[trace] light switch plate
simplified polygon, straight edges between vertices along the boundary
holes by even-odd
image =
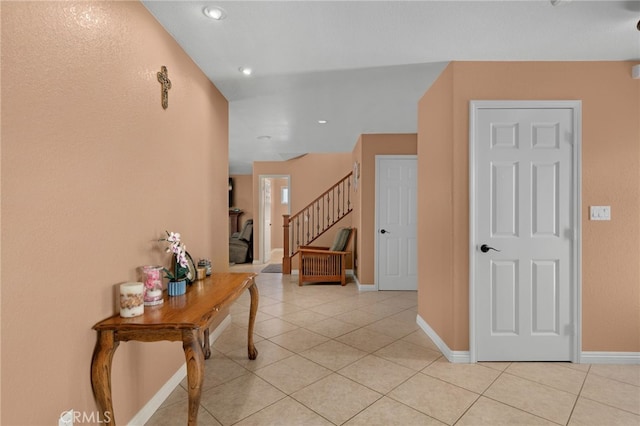
[[[596,220],[607,221],[611,220],[611,206],[590,206],[590,220]]]

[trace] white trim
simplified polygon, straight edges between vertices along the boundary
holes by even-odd
[[[380,181],[379,172],[379,164],[380,160],[376,154],[375,159],[375,167],[374,198],[374,242],[374,285],[377,292],[378,288],[378,274],[379,276],[378,267],[378,251],[379,243],[378,222],[379,218],[378,209],[378,199],[379,179]]]
[[[176,372],[136,414],[129,422],[128,425],[133,426],[142,425],[149,421],[149,420],[167,398],[175,389],[186,376],[187,372],[185,362]],[[210,334],[210,345],[212,345],[221,334],[231,323],[231,316],[227,315],[223,321]]]
[[[475,271],[476,267],[475,262],[475,247],[476,243],[475,239],[476,231],[475,222],[476,200],[475,196],[476,188],[476,166],[475,143],[474,131],[476,127],[476,113],[475,115],[476,104],[471,100],[469,110],[469,189],[469,291],[469,344],[470,362],[473,363],[477,362],[476,347],[476,329],[475,320],[476,316],[475,301]]]
[[[580,356],[581,362],[587,364],[640,364],[640,352],[605,352],[589,351],[585,352],[583,351]]]
[[[420,315],[417,315],[416,322],[418,325],[439,349],[449,362],[454,363],[470,363],[470,355],[469,351],[453,351],[448,346],[428,324],[424,320]]]
[[[476,110],[483,108],[569,108],[573,110],[573,123],[574,127],[573,144],[573,189],[575,195],[571,206],[573,213],[572,218],[574,225],[572,251],[573,256],[572,263],[573,267],[572,274],[574,282],[572,296],[572,304],[574,331],[571,361],[579,364],[583,355],[581,351],[582,341],[582,242],[581,234],[582,226],[582,132],[582,102],[578,100],[550,100],[534,101],[528,100],[506,101],[475,101],[469,102],[469,332],[470,362],[477,362],[475,326],[475,254],[477,242],[475,238],[476,233],[475,224],[476,198],[475,200],[476,184],[475,178],[476,168],[475,144]]]
[[[581,363],[582,353],[582,101],[573,101],[574,106],[573,110],[574,124],[574,183],[575,195],[573,219],[575,224],[573,237],[574,261],[574,267],[573,271],[575,279],[574,294],[574,329],[575,337],[573,362],[577,363]]]
[[[356,284],[359,292],[378,291],[377,285],[373,284],[361,284],[355,275],[353,277]]]

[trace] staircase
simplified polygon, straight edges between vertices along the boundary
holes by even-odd
[[[327,231],[352,211],[351,197],[352,177],[352,171],[297,213],[293,215],[283,215],[284,246],[283,261],[283,274],[291,274],[291,260],[299,251],[300,247],[308,245]]]

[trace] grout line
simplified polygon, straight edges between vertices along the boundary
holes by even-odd
[[[589,397],[581,396],[581,398],[582,398],[589,401],[594,402],[601,405],[620,411],[631,414],[637,417],[640,417],[640,414],[630,411],[626,409],[611,405],[607,403],[590,398]]]
[[[418,346],[423,350],[435,352],[435,349],[404,340],[420,329],[414,330],[400,337],[390,336],[374,330],[368,330],[393,339],[392,341],[373,350],[365,350],[337,339],[385,320],[404,322],[390,317],[409,311],[415,312],[416,306],[411,306],[395,311],[398,306],[402,306],[405,296],[401,294],[386,295],[382,297],[363,296],[359,302],[364,304],[356,306],[350,311],[328,315],[312,310],[318,307],[331,304],[355,302],[362,293],[354,293],[349,289],[347,293],[329,300],[327,295],[333,293],[334,286],[326,287],[311,286],[297,287],[297,281],[284,279],[275,280],[270,277],[259,280],[260,295],[301,309],[298,311],[276,315],[261,312],[297,328],[267,338],[256,333],[256,336],[291,353],[282,358],[251,371],[228,355],[236,349],[223,353],[225,358],[229,359],[244,369],[246,373],[265,382],[285,395],[267,406],[241,419],[234,421],[236,423],[255,415],[289,398],[318,416],[332,423],[329,419],[291,395],[316,384],[334,374],[380,395],[377,399],[348,418],[345,422],[350,421],[386,397],[393,401],[430,418],[435,418],[390,396],[392,392],[420,374],[477,395],[471,404],[452,422],[455,426],[483,397],[526,414],[558,424],[542,416],[493,398],[486,394],[504,374],[576,396],[566,422],[570,421],[577,406],[577,402],[581,398],[637,416],[637,414],[611,405],[582,396],[586,381],[590,373],[619,383],[635,386],[631,383],[625,382],[606,376],[602,376],[592,371],[591,364],[587,369],[577,395],[551,385],[526,378],[508,371],[512,363],[502,370],[492,368],[485,365],[477,365],[499,372],[481,392],[472,391],[449,381],[432,376],[423,371],[443,357],[439,350],[439,357],[427,363],[423,368],[416,370],[376,354],[376,352],[402,341]],[[399,366],[411,370],[411,375],[385,393],[378,391],[339,372],[371,355],[380,358]],[[285,392],[270,382],[256,374],[257,371],[288,359],[295,355],[327,370],[327,374],[307,384],[302,388],[290,393]],[[334,370],[307,357],[302,353],[329,342],[336,342],[364,353],[363,355]],[[299,325],[289,321],[282,316],[305,312],[312,312],[344,323],[356,327],[351,331],[332,337],[327,336],[308,328],[311,324]],[[271,340],[286,333],[300,329],[321,336],[327,340],[300,351],[291,350]],[[359,310],[376,318],[363,325],[355,324],[336,318],[354,310]],[[322,302],[305,307],[297,305],[292,302],[297,297],[308,297]],[[395,312],[378,317],[373,306],[377,304],[382,306],[386,304]],[[236,380],[239,376],[221,383],[208,389],[209,390]],[[237,332],[246,333],[246,327],[234,324],[238,328]],[[200,407],[218,421],[214,415],[201,404]],[[571,369],[583,374],[585,370]],[[571,368],[564,365],[559,365],[563,368]],[[369,312],[360,308],[374,310]],[[394,299],[399,304],[394,306]],[[273,276],[278,274],[261,274]]]
[[[583,380],[573,405],[567,421],[567,425],[569,423],[572,417],[576,407],[579,399],[580,399],[585,384],[591,368],[591,366],[590,365],[584,376]]]
[[[510,362],[510,364],[505,369],[500,371],[500,373],[492,382],[481,394],[480,396],[491,400],[497,403],[504,405],[533,416],[555,424],[559,424],[551,420],[529,411],[524,410],[521,408],[514,406],[503,401],[498,400],[485,394],[498,380],[504,374],[516,377],[520,377],[506,372],[506,371],[514,362]],[[569,421],[570,417],[569,415],[567,422]]]
[[[637,388],[640,393],[640,385],[637,385],[633,383],[631,383],[608,376],[603,375],[598,373],[594,371],[593,373],[591,370],[593,366],[594,368],[594,364],[590,364],[589,367],[588,374],[586,375],[592,374],[596,376],[622,384],[633,386]],[[632,364],[626,364],[628,366],[634,365]],[[618,364],[624,366],[625,364]],[[600,365],[606,365],[604,364],[597,364]]]

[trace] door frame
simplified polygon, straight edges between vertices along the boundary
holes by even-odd
[[[380,169],[380,161],[384,159],[414,159],[417,163],[418,156],[414,154],[399,155],[375,155],[375,196],[374,219],[374,231],[375,235],[374,242],[374,265],[376,265],[374,269],[374,287],[373,291],[379,291],[379,261],[378,263],[379,255],[379,248],[380,244],[379,241],[380,235],[378,231],[379,227],[379,202],[380,200],[378,196],[380,177],[379,173]]]
[[[477,362],[476,341],[475,329],[476,325],[475,292],[476,287],[475,278],[476,273],[475,256],[478,249],[477,245],[475,224],[476,200],[476,178],[475,129],[477,125],[477,111],[481,109],[510,109],[527,108],[572,109],[574,131],[573,138],[573,157],[572,188],[574,195],[571,203],[573,227],[572,256],[572,275],[571,308],[573,325],[572,354],[571,361],[575,363],[581,363],[582,333],[582,241],[581,237],[582,221],[582,188],[581,184],[582,168],[582,102],[578,100],[519,100],[515,101],[499,100],[471,100],[469,106],[469,322],[469,354],[471,363]]]
[[[264,183],[266,179],[287,179],[289,191],[289,202],[287,208],[289,215],[291,212],[291,176],[287,174],[260,174],[258,177],[258,202],[259,206],[258,208],[259,224],[258,222],[259,230],[259,238],[260,236],[258,258],[259,262],[263,264],[269,261],[265,252],[265,235],[264,218],[265,214],[264,209],[264,196],[263,198]],[[254,228],[255,226],[255,220],[254,222]]]

